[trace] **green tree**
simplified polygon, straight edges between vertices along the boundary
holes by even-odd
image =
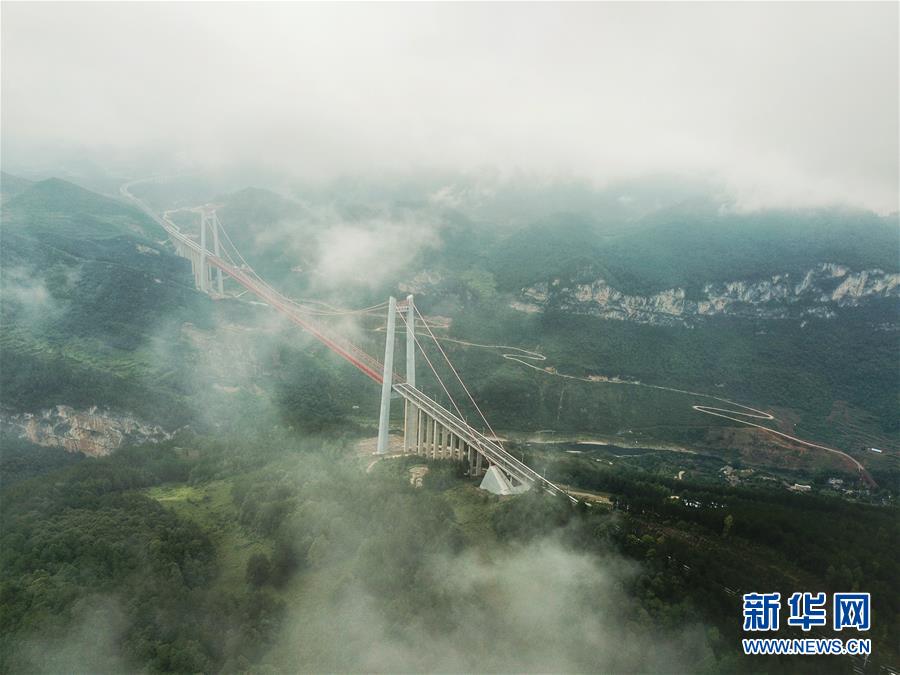
[[[255,553],[249,559],[247,563],[245,576],[247,583],[256,588],[260,587],[268,582],[270,578],[272,570],[270,560],[265,554]]]
[[[734,520],[733,516],[729,513],[724,520],[724,524],[722,532],[722,537],[728,537],[733,526]]]

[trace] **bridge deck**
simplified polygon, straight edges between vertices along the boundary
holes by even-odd
[[[491,463],[496,465],[520,482],[538,486],[552,494],[565,495],[570,499],[575,500],[556,485],[542,476],[502,448],[499,444],[488,438],[419,390],[404,382],[394,384],[393,389],[405,399],[424,411],[443,426],[487,458]]]

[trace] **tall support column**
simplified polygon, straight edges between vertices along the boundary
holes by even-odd
[[[200,255],[197,251],[192,251],[191,255],[192,271],[194,276],[195,284],[197,288],[202,290],[200,271]]]
[[[204,292],[208,292],[208,272],[206,258],[206,248],[207,234],[206,230],[207,224],[207,217],[205,212],[202,212],[200,226],[200,255],[199,270],[200,290]]]
[[[481,453],[477,453],[476,464],[476,476],[482,476],[482,468],[483,456]]]
[[[425,439],[424,456],[430,459],[433,455],[433,450],[434,432],[436,423],[432,420],[426,417],[424,421],[426,428]]]
[[[435,431],[435,436],[434,459],[442,459],[442,441],[444,430],[441,425],[437,425]]]
[[[472,447],[468,445],[467,450],[469,469],[468,475],[471,477],[475,475],[474,452]]]
[[[407,303],[406,336],[406,379],[408,384],[415,388],[416,384],[415,359],[416,344],[415,339],[415,319],[414,298],[412,294],[406,297]],[[417,437],[417,427],[418,417],[414,415],[410,419],[409,435],[412,439]]]
[[[424,455],[424,436],[426,420],[424,412],[420,408],[417,412],[416,447],[416,455]]]
[[[389,299],[383,377],[377,447],[377,454],[384,454],[388,452],[389,437],[388,439],[390,410],[390,399],[392,391],[393,363],[396,304],[396,299],[392,295]]]
[[[415,356],[415,350],[416,346],[415,339],[415,315],[414,296],[411,294],[406,297],[407,303],[406,336],[406,376],[407,382],[411,387],[416,387]]]
[[[430,450],[432,459],[437,459],[437,452],[439,433],[439,426],[437,420],[433,420],[432,439]]]
[[[420,410],[416,405],[408,401],[404,401],[404,448],[406,453],[413,454],[418,454],[418,422],[420,415]]]
[[[410,437],[411,409],[409,401],[404,399],[403,403],[404,415],[403,438],[403,451],[406,455],[410,450],[411,439]]]
[[[221,258],[221,253],[219,235],[219,230],[220,224],[217,216],[214,211],[211,218],[213,238],[214,253],[217,258]],[[221,268],[216,267],[216,271],[217,291],[220,297],[224,295],[223,276]]]

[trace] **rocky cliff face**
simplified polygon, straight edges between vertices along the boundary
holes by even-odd
[[[141,422],[131,415],[100,411],[95,407],[80,411],[61,405],[37,414],[26,413],[8,416],[3,419],[4,425],[35,444],[47,447],[59,447],[71,452],[80,452],[89,456],[105,456],[116,450],[126,442],[141,443],[154,443],[169,439],[171,435],[160,427]]]
[[[858,306],[873,298],[900,298],[900,274],[891,274],[877,269],[854,272],[846,267],[831,263],[822,263],[802,274],[779,274],[763,280],[741,280],[707,284],[703,288],[699,299],[689,300],[684,288],[673,288],[648,296],[626,294],[612,287],[603,278],[581,284],[566,284],[560,279],[537,284],[522,290],[521,298],[511,304],[515,309],[528,312],[543,311],[548,305],[563,310],[605,318],[664,325],[686,324],[699,317],[723,315],[770,319],[814,317],[832,318],[838,308]]]

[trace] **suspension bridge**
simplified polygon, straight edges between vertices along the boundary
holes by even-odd
[[[353,314],[387,309],[384,360],[378,359],[325,324],[318,317],[330,313],[287,297],[256,274],[235,246],[221,224],[214,206],[192,208],[199,222],[199,237],[185,232],[172,219],[173,210],[159,215],[129,190],[141,180],[121,186],[121,194],[159,224],[167,233],[178,255],[190,261],[195,285],[201,292],[225,298],[225,280],[229,279],[318,340],[381,387],[381,399],[376,453],[383,456],[389,452],[389,426],[392,397],[403,400],[403,427],[402,454],[467,462],[469,477],[482,477],[482,487],[498,494],[513,494],[535,488],[576,501],[572,496],[507,451],[417,307],[412,294],[398,302],[394,297],[374,307],[331,314]],[[469,424],[420,342],[416,330],[421,326],[434,343],[490,435],[485,434]],[[421,354],[453,408],[449,410],[416,386],[416,354]],[[394,361],[397,317],[405,326],[406,363],[404,376],[394,372]]]

